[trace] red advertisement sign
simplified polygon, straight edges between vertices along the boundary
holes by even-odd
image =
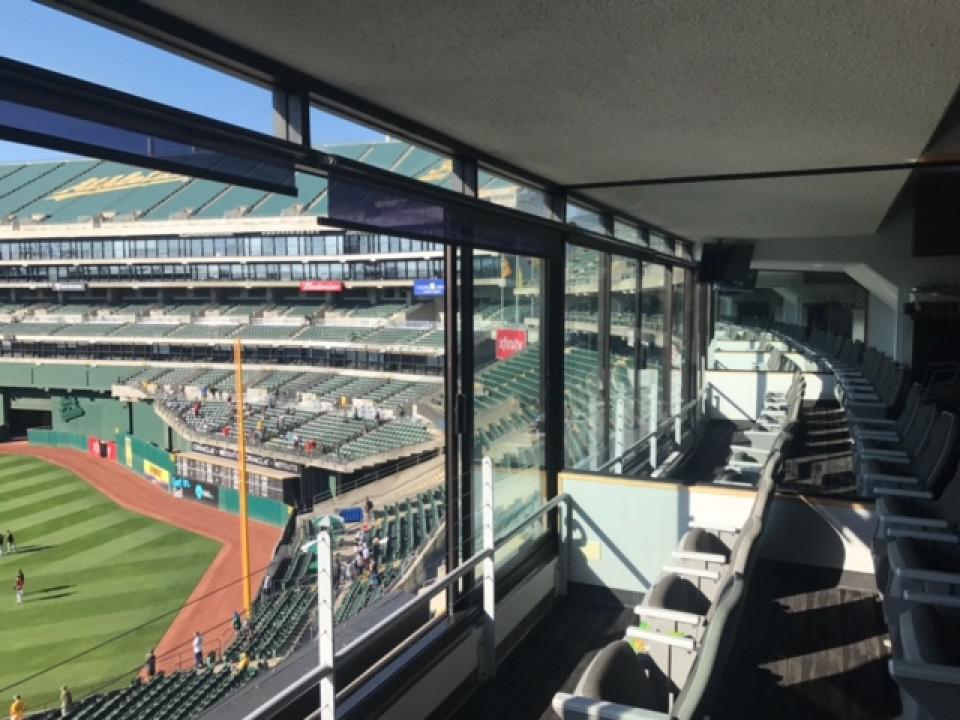
[[[498,360],[503,360],[511,357],[515,354],[527,348],[527,331],[523,329],[498,329],[496,332],[496,346],[495,355]]]
[[[345,289],[343,281],[314,280],[315,281],[304,281],[299,284],[299,288],[300,292],[341,292]]]

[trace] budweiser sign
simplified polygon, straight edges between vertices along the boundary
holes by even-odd
[[[508,359],[517,353],[527,348],[527,331],[523,329],[498,329],[496,332],[496,348],[495,355],[498,360]]]
[[[345,289],[343,281],[329,281],[315,280],[313,281],[304,281],[300,283],[299,288],[300,292],[341,292]]]

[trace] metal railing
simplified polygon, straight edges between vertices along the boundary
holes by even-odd
[[[672,440],[678,449],[682,445],[685,429],[696,432],[702,419],[706,414],[706,402],[709,392],[709,386],[705,386],[698,395],[683,405],[678,412],[658,423],[654,429],[639,438],[622,452],[596,468],[596,472],[614,472],[621,475],[625,468],[638,463],[646,444],[648,455],[647,463],[651,472],[655,472],[663,463],[659,454],[661,449],[659,445],[661,438],[668,437],[666,432],[672,429]]]
[[[555,496],[499,538],[495,540],[494,517],[494,472],[492,459],[485,457],[482,463],[482,549],[442,577],[420,589],[417,596],[399,607],[339,650],[334,652],[333,594],[332,573],[332,540],[329,532],[321,532],[316,540],[318,555],[317,572],[318,594],[318,664],[280,692],[244,716],[244,720],[257,720],[281,709],[285,702],[300,695],[318,682],[320,686],[320,703],[318,711],[308,716],[312,720],[335,720],[336,694],[334,671],[337,660],[344,658],[376,636],[411,610],[453,587],[478,567],[482,567],[482,628],[479,676],[484,679],[494,675],[496,666],[496,617],[495,594],[496,552],[546,514],[565,505],[561,521],[559,568],[556,591],[558,595],[566,595],[569,572],[570,535],[572,524],[570,497],[564,493]]]

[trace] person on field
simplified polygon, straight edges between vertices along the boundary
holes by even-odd
[[[73,700],[72,695],[67,686],[62,686],[60,695],[61,717],[67,717],[73,709]]]
[[[16,595],[17,604],[22,604],[25,585],[25,578],[21,569],[17,576],[14,588]]]
[[[21,696],[19,695],[15,695],[10,708],[10,720],[24,720],[26,709],[26,705]]]
[[[4,548],[4,537],[2,532],[0,532],[0,556],[4,555],[3,554]]]
[[[146,666],[148,681],[153,679],[156,674],[156,666],[157,660],[155,655],[155,651],[151,649],[147,656],[146,662]]]
[[[12,553],[16,552],[16,548],[15,539],[13,534],[9,529],[7,532],[7,550]]]
[[[241,630],[242,624],[242,619],[238,611],[234,611],[232,621],[233,628],[236,634]]]
[[[193,642],[193,650],[195,661],[195,668],[203,668],[203,638],[200,632],[196,630]]]

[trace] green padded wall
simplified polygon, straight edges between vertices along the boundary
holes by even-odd
[[[285,527],[294,509],[289,506],[271,499],[257,496],[248,496],[248,511],[250,519],[280,527]],[[240,511],[239,492],[232,488],[220,487],[218,495],[219,499],[219,509],[232,514],[238,515]]]
[[[28,429],[28,442],[31,444],[55,447],[72,448],[87,452],[87,437],[81,434],[41,429]]]
[[[234,514],[239,514],[239,492],[231,488],[221,487],[219,490],[219,508],[224,511]]]
[[[47,388],[55,389],[88,390],[108,392],[117,379],[131,373],[131,368],[126,366],[88,366],[84,364],[58,364],[36,365],[29,363],[0,363],[0,387]]]
[[[54,392],[51,396],[50,405],[53,429],[79,433],[104,439],[112,439],[118,429],[122,432],[129,432],[129,411],[126,403],[112,398],[84,393]],[[83,414],[76,418],[64,417],[61,411],[61,404],[63,397],[78,405]]]
[[[5,363],[0,363],[0,386],[9,387],[34,387],[33,380],[33,365],[24,363],[11,364]]]
[[[155,412],[151,403],[141,402],[132,403],[133,425],[131,432],[139,438],[147,442],[155,444],[165,449],[170,449],[168,426]]]

